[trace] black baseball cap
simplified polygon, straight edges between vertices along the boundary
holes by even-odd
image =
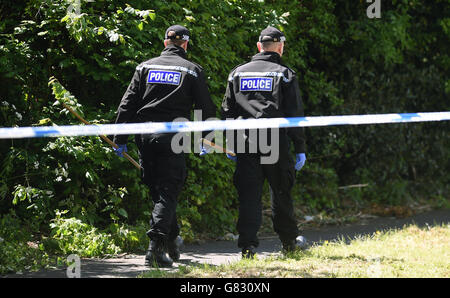
[[[286,40],[285,36],[281,31],[274,27],[270,26],[268,26],[268,27],[261,31],[260,37],[259,38],[259,42],[273,41],[274,42],[283,42]]]
[[[172,25],[174,26],[170,26],[166,31],[165,35],[165,39],[183,40],[188,41],[189,39],[190,33],[188,29],[183,26],[179,25]],[[169,34],[171,31],[175,33],[171,33],[169,37]]]

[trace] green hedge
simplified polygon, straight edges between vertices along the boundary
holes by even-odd
[[[164,29],[175,23],[186,25],[192,33],[188,57],[204,67],[214,102],[219,106],[224,92],[227,75],[234,66],[248,60],[256,51],[256,41],[260,30],[270,24],[283,30],[287,37],[284,62],[297,71],[307,115],[325,115],[436,111],[450,110],[449,56],[448,52],[450,20],[445,13],[449,8],[449,1],[422,2],[418,0],[383,2],[381,19],[367,19],[365,1],[308,0],[304,1],[123,1],[21,1],[4,0],[0,5],[0,119],[2,126],[14,126],[78,124],[76,120],[54,103],[56,91],[48,85],[49,77],[55,77],[72,94],[67,97],[93,123],[111,123],[114,119],[117,106],[137,64],[161,53]],[[422,197],[449,200],[449,123],[428,123],[318,128],[307,129],[308,159],[306,166],[298,175],[294,191],[296,204],[309,212],[332,211],[342,207],[345,201],[354,201],[358,206],[373,202],[380,204],[405,204]],[[69,210],[68,217],[105,229],[112,224],[132,224],[148,220],[151,208],[148,190],[140,183],[139,174],[127,161],[116,158],[109,146],[96,137],[0,140],[0,213],[5,214],[12,210],[29,226],[43,234],[50,233],[49,221],[56,217],[56,210]],[[222,155],[214,154],[202,158],[190,154],[188,160],[189,176],[178,207],[183,237],[192,239],[202,234],[212,236],[234,231],[237,211],[236,193],[232,185],[233,163]],[[352,184],[369,184],[367,188],[357,191],[340,192],[338,187]],[[80,14],[68,13],[69,6],[77,10],[76,3],[81,3]],[[136,158],[136,147],[130,142],[130,153]]]

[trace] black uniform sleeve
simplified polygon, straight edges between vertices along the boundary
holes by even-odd
[[[208,88],[205,77],[204,72],[200,70],[197,77],[196,82],[193,86],[194,105],[196,109],[202,109],[202,116],[204,120],[210,118],[216,117],[216,107],[212,101]]]
[[[228,81],[228,82],[225,94],[222,102],[221,109],[221,115],[222,119],[233,118],[231,119],[236,119],[237,115],[235,110],[236,106],[236,102],[233,90],[233,83],[232,81]]]
[[[237,113],[236,99],[234,92],[233,81],[228,79],[226,90],[222,101],[221,108],[221,120],[232,119],[236,119],[240,116]],[[233,147],[229,147],[228,141],[230,141],[228,138],[230,133],[233,135],[232,139],[237,141],[237,130],[227,131],[226,134],[227,138],[226,140],[227,144],[227,148],[233,150],[231,151],[237,152],[237,142],[232,142]]]
[[[304,117],[304,110],[299,87],[298,80],[295,73],[290,73],[290,77],[283,89],[283,98],[282,109],[285,117]],[[288,136],[292,139],[294,146],[295,153],[305,153],[306,149],[306,140],[304,131],[304,127],[293,127],[288,129]]]
[[[118,110],[117,117],[115,123],[132,123],[135,118],[138,109],[142,100],[140,92],[140,71],[136,69],[132,79],[127,90],[124,95],[119,105]],[[114,142],[117,144],[126,144],[128,139],[128,135],[114,135]]]
[[[193,89],[194,105],[195,109],[199,109],[202,110],[202,116],[203,120],[210,118],[216,117],[216,107],[211,98],[206,81],[204,73],[201,69],[198,72],[198,76],[193,85]],[[205,131],[202,134],[203,138],[212,131]]]

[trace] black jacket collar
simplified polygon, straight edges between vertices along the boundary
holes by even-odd
[[[185,59],[186,59],[186,51],[182,48],[178,46],[173,44],[169,44],[161,53],[161,55],[177,55]]]
[[[279,54],[275,52],[261,52],[253,56],[251,60],[254,61],[260,60],[272,62],[274,63],[281,64],[281,58]]]

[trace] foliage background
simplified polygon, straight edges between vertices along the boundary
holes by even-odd
[[[93,123],[109,123],[115,120],[115,111],[137,64],[161,53],[164,30],[175,22],[187,26],[193,34],[187,56],[204,67],[214,102],[219,105],[225,90],[225,82],[231,68],[250,59],[256,52],[256,41],[260,30],[270,24],[281,28],[288,37],[283,61],[297,72],[307,115],[326,115],[450,111],[449,47],[450,23],[448,0],[424,1],[412,0],[382,1],[382,19],[370,19],[366,17],[367,1],[333,1],[329,0],[273,1],[212,0],[208,1],[120,1],[34,0],[22,1],[4,0],[0,5],[0,126],[13,126],[78,124],[77,120],[55,103],[55,96],[61,96]],[[42,252],[74,252],[90,255],[146,249],[145,231],[151,208],[148,190],[140,183],[139,174],[127,161],[116,158],[111,149],[97,137],[9,140],[0,140],[0,211],[3,229],[0,235],[0,253],[11,253],[11,243],[34,239]],[[449,123],[424,123],[418,124],[356,126],[307,129],[308,144],[307,165],[298,175],[294,193],[299,218],[306,214],[336,215],[345,210],[362,210],[371,206],[416,206],[420,203],[449,207]],[[184,239],[189,240],[204,236],[215,237],[234,231],[237,212],[236,194],[232,185],[233,163],[221,155],[215,154],[200,158],[192,154],[188,156],[189,176],[179,202],[178,211]],[[81,235],[91,235],[87,248],[77,242]],[[20,266],[16,263],[0,265],[0,273]],[[29,247],[16,248],[17,258],[27,254]],[[13,228],[21,226],[24,237],[14,237]],[[130,153],[137,158],[135,145],[129,142]],[[368,184],[361,188],[341,188],[352,184]],[[47,83],[54,75],[62,86]],[[264,199],[267,208],[269,201],[267,194]]]

